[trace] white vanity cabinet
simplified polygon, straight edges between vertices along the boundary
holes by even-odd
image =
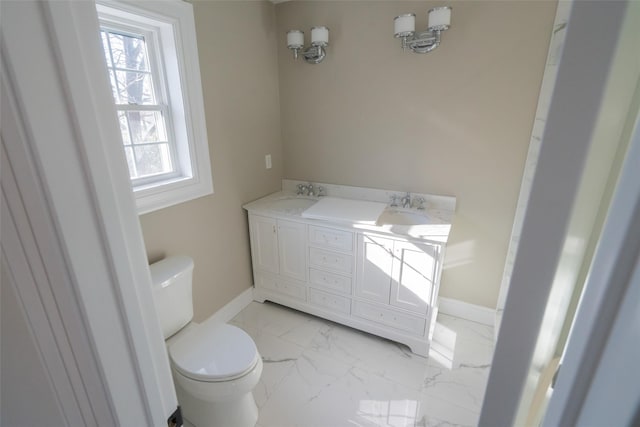
[[[249,220],[252,258],[255,284],[254,300],[261,301],[269,300],[408,345],[414,353],[427,356],[431,332],[435,321],[437,294],[442,262],[444,243],[431,242],[396,235],[365,232],[346,226],[340,227],[314,220],[299,219],[291,220],[250,211]]]
[[[439,271],[437,267],[440,249],[439,245],[435,245],[398,240],[360,233],[358,237],[358,243],[359,255],[357,261],[357,270],[355,294],[358,297],[404,309],[425,315],[436,296],[436,287]]]
[[[307,279],[306,246],[306,225],[301,223],[252,214],[249,219],[252,260],[256,287],[264,288],[266,290],[277,292],[288,297],[306,301],[306,288],[305,283]]]

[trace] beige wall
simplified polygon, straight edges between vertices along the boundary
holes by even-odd
[[[418,27],[424,26],[426,10],[442,3],[428,2],[353,2],[309,1],[288,3],[193,1],[215,191],[213,195],[141,216],[141,222],[150,262],[171,254],[188,254],[195,259],[194,295],[196,320],[203,320],[252,284],[246,217],[240,205],[279,189],[281,177],[345,184],[455,195],[459,200],[444,273],[441,295],[491,307],[495,306],[555,10],[555,2],[453,1],[453,27],[443,35],[443,45],[428,56],[403,53],[392,35],[393,16],[410,11],[418,14]],[[315,66],[293,61],[284,43],[286,29],[301,28],[308,34],[311,25],[327,25],[331,28],[329,55],[322,64]],[[264,169],[264,154],[272,153],[273,169]]]
[[[493,308],[496,302],[555,12],[555,1],[453,1],[452,28],[443,34],[443,44],[435,51],[426,55],[403,53],[393,35],[393,17],[406,12],[416,12],[418,29],[426,25],[426,10],[443,2],[355,2],[303,1],[276,5],[281,111],[285,178],[450,195],[457,196],[458,204],[442,279],[441,295]],[[305,30],[308,42],[309,28],[314,25],[326,25],[331,29],[328,56],[322,64],[310,65],[301,60],[294,62],[284,43],[284,31],[294,28]]]
[[[282,154],[279,109],[274,5],[266,2],[221,2],[193,1],[208,134],[215,194],[141,216],[141,223],[150,262],[175,254],[187,254],[195,259],[194,284],[195,318],[200,322],[243,291],[252,285],[246,215],[240,206],[244,203],[280,189],[282,174]],[[265,170],[264,157],[268,152],[272,155],[273,169]]]

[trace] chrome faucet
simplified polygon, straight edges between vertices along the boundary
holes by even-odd
[[[401,198],[402,207],[404,208],[411,207],[411,196],[409,192],[407,192],[405,196]]]
[[[307,196],[315,196],[315,189],[313,185],[313,183],[308,183],[306,187],[307,192]]]
[[[392,207],[393,208],[398,206],[398,196],[394,194],[390,196],[390,207]]]
[[[296,195],[303,195],[307,190],[307,186],[303,184],[298,184],[297,187]]]

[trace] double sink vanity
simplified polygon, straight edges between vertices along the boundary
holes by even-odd
[[[437,314],[437,298],[445,250],[455,206],[455,198],[423,194],[405,195],[385,190],[322,184],[322,196],[308,195],[310,187],[299,181],[283,180],[283,190],[244,205],[248,212],[254,282],[254,299],[261,302],[268,300],[373,334],[405,344],[416,354],[427,356]]]

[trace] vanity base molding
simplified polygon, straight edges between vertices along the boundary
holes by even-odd
[[[360,320],[356,317],[339,313],[334,311],[325,309],[285,295],[256,287],[254,290],[254,301],[262,303],[269,301],[288,307],[362,331],[397,342],[408,346],[412,353],[428,358],[430,345],[430,340],[426,341],[424,337],[419,337],[408,335],[396,330],[364,320]]]

